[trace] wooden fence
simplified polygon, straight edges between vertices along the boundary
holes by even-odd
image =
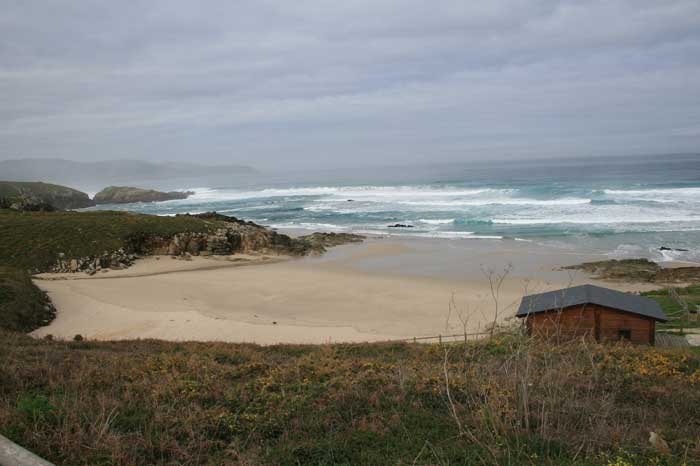
[[[442,334],[431,336],[412,337],[401,339],[395,339],[385,341],[387,342],[393,342],[434,343],[436,342],[440,344],[444,342],[455,342],[462,341],[466,342],[470,340],[477,340],[487,336],[491,336],[491,332],[479,332],[477,333],[463,333],[442,335]]]

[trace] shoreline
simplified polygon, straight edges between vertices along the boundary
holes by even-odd
[[[263,344],[385,341],[443,334],[483,331],[496,317],[487,274],[502,274],[504,264],[511,265],[500,292],[498,322],[510,324],[520,299],[525,294],[585,283],[603,283],[580,274],[555,270],[561,263],[592,256],[588,252],[562,251],[521,242],[505,245],[499,241],[482,240],[488,243],[369,238],[365,243],[337,246],[321,256],[298,258],[260,255],[211,257],[193,257],[191,261],[154,256],[138,260],[131,268],[92,276],[71,274],[40,274],[34,282],[47,292],[58,310],[57,318],[48,326],[35,330],[32,335],[70,339],[76,334],[98,340],[149,338],[182,341],[186,340],[248,342]],[[641,291],[658,287],[647,284],[617,284],[605,281],[604,285],[625,291]],[[457,307],[449,309],[452,298]]]

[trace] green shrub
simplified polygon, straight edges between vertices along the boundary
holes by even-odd
[[[0,328],[24,332],[28,332],[48,323],[54,318],[54,310],[47,296],[39,288],[35,286],[27,272],[21,270],[0,266]]]
[[[53,418],[57,408],[51,404],[47,396],[39,394],[28,394],[21,396],[17,404],[17,411],[32,423],[47,422]]]

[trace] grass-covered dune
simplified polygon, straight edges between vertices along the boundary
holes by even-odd
[[[547,346],[521,337],[503,337],[484,342],[450,345],[390,344],[257,347],[253,345],[213,343],[171,343],[156,341],[96,342],[37,341],[16,333],[0,333],[0,432],[59,465],[416,465],[700,465],[700,354],[690,349],[663,350],[645,347],[591,345],[577,342],[561,346]],[[658,452],[648,443],[649,431],[657,432],[669,443],[670,453]]]
[[[206,219],[190,216],[165,217],[112,211],[80,212],[28,212],[20,213],[7,210],[0,210],[0,264],[33,271],[47,271],[56,261],[59,253],[63,253],[67,259],[98,255],[106,251],[110,252],[129,245],[129,242],[145,236],[159,236],[168,237],[181,232],[205,233],[223,225],[221,221],[214,219]]]
[[[59,209],[74,209],[83,208],[95,205],[86,193],[64,186],[40,182],[24,182],[0,181],[0,198],[12,201],[24,198],[34,199],[50,205]]]
[[[0,266],[0,329],[28,332],[51,321],[54,317],[54,309],[44,293],[32,283],[30,276],[21,270]]]

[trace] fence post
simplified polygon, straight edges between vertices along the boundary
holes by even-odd
[[[438,336],[439,340],[439,344],[442,344],[442,336],[441,334]]]

